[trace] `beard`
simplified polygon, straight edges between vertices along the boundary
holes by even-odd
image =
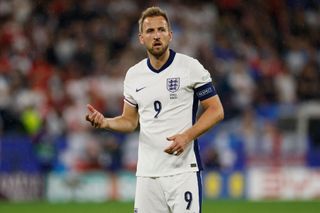
[[[167,50],[169,46],[168,44],[158,49],[154,48],[155,47],[147,48],[147,50],[148,52],[156,58],[160,58]]]

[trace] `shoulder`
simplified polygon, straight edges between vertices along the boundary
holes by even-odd
[[[185,54],[180,53],[176,53],[176,58],[177,62],[185,65],[189,67],[194,65],[197,66],[195,65],[200,65],[200,63],[197,59]]]
[[[198,60],[191,56],[181,53],[178,53],[177,51],[176,56],[179,60],[191,61],[190,62],[198,61]]]
[[[139,72],[143,72],[145,69],[147,61],[146,57],[145,59],[142,60],[136,64],[129,68],[126,74],[126,78],[130,76],[138,74],[136,73]]]
[[[204,69],[203,65],[195,58],[191,57],[191,56],[180,53],[177,53],[176,56],[177,56],[176,65],[182,67],[184,67],[186,71],[189,71],[189,73],[200,71]]]

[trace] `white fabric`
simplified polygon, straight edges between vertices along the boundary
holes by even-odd
[[[171,176],[159,177],[155,178],[149,177],[137,177],[136,191],[134,209],[136,213],[150,213],[154,212],[159,213],[200,213],[200,203],[199,198],[200,192],[199,185],[197,184],[199,180],[196,172],[189,172],[187,173]]]
[[[128,70],[124,83],[124,91],[125,101],[131,105],[138,107],[140,127],[138,163],[136,176],[144,176],[155,177],[172,175],[192,171],[198,171],[198,163],[196,159],[196,154],[194,150],[194,143],[192,142],[180,156],[170,155],[164,152],[165,148],[169,146],[171,142],[166,138],[184,131],[192,126],[194,94],[193,89],[199,87],[212,81],[209,73],[197,60],[182,54],[176,53],[173,62],[165,69],[158,73],[151,70],[147,64],[147,59],[143,60]],[[168,81],[176,80],[176,84],[171,83],[171,90]]]

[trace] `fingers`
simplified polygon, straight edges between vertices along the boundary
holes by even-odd
[[[97,128],[101,127],[104,117],[103,115],[92,106],[89,104],[88,103],[87,107],[89,111],[89,112],[86,116],[86,120],[90,122],[93,127]]]
[[[87,105],[87,109],[92,113],[95,113],[93,112],[97,111],[92,105],[88,104]]]
[[[182,146],[180,146],[177,142],[173,141],[171,145],[164,150],[164,152],[165,152],[172,155],[177,155],[177,156],[181,154],[184,150]]]
[[[167,137],[167,140],[170,141],[174,140],[176,137],[177,136],[170,136],[172,137]]]
[[[102,114],[96,111],[96,112],[93,113],[92,116],[93,121],[94,125],[94,127],[99,128],[101,126],[103,118],[104,118]]]
[[[175,150],[176,152],[175,147],[173,142],[172,145],[171,145],[164,150],[165,152],[169,154],[173,154],[173,153]]]
[[[169,154],[173,154],[175,153],[176,155],[177,151],[176,153],[177,149],[176,151],[177,147],[176,149],[176,143],[174,142],[175,136],[170,136],[172,137],[167,137],[168,142],[169,141],[173,141],[170,146],[165,149],[164,152],[165,152]]]
[[[100,128],[102,124],[104,117],[101,113],[98,113],[98,114],[95,119],[95,126],[96,128]]]
[[[90,122],[93,127],[94,125],[94,123],[90,118],[89,114],[86,115],[86,120]]]
[[[183,149],[167,149],[169,150],[165,150],[165,152],[171,155],[174,155],[179,156],[183,151]]]

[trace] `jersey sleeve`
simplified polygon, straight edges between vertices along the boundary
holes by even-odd
[[[134,91],[133,87],[134,86],[130,85],[130,81],[128,75],[129,77],[128,72],[127,74],[124,81],[124,101],[130,105],[134,107],[137,107],[137,103],[133,97],[133,95],[132,95]]]
[[[209,72],[200,64],[198,60],[194,59],[191,64],[191,68],[190,75],[191,84],[197,97],[201,101],[216,95],[217,94],[215,89],[212,83],[212,79]]]

